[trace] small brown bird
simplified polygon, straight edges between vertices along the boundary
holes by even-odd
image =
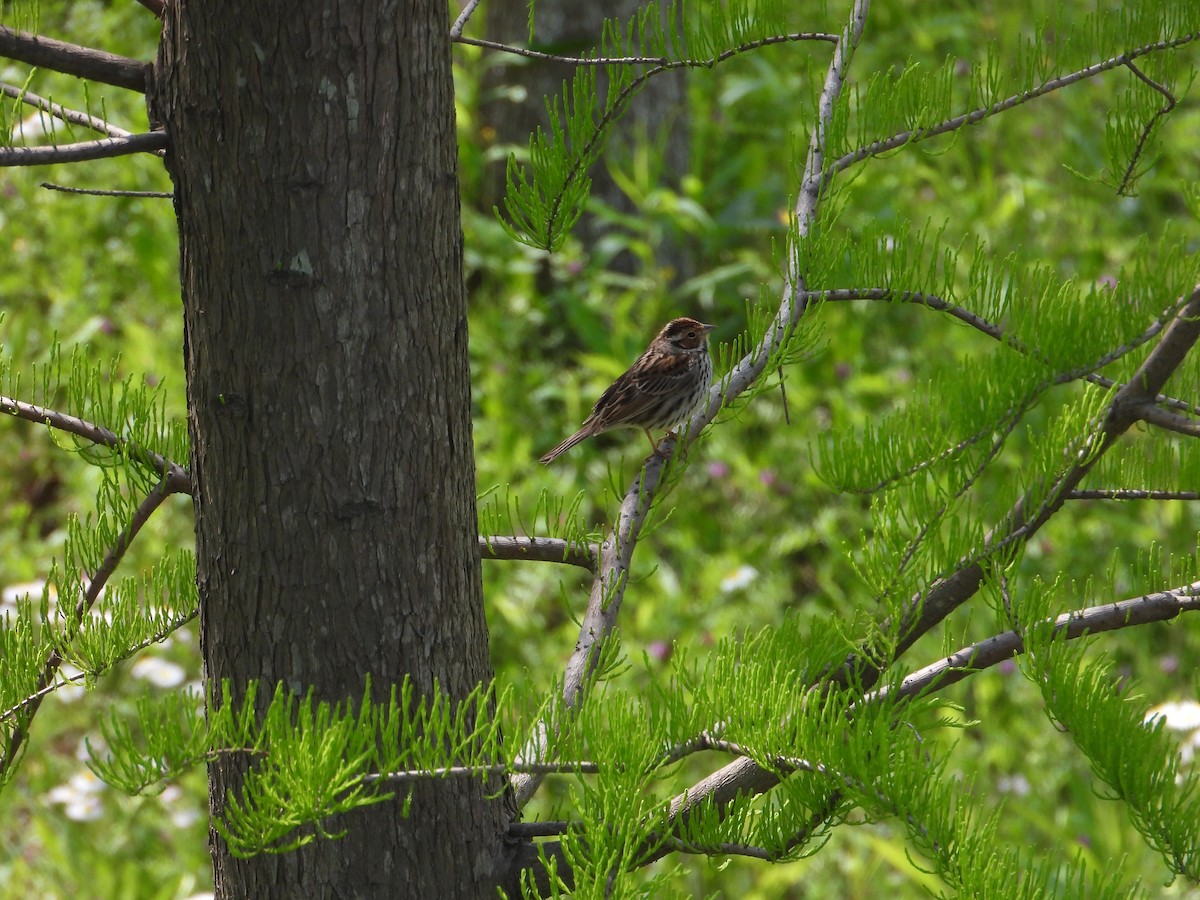
[[[587,438],[621,427],[637,427],[645,432],[656,454],[657,450],[652,431],[672,429],[686,421],[704,402],[711,386],[713,367],[708,351],[707,335],[715,327],[685,317],[674,319],[665,325],[643,353],[600,397],[579,430],[540,458],[541,463],[546,464]]]

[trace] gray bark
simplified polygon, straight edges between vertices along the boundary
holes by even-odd
[[[151,114],[166,127],[179,227],[203,656],[209,683],[279,682],[328,700],[358,699],[370,672],[378,699],[407,673],[426,691],[434,681],[457,697],[491,677],[476,536],[466,319],[447,7],[431,0],[376,4],[329,0],[250,5],[238,0],[177,0],[170,4],[150,95]],[[475,779],[447,779],[417,787],[408,819],[400,817],[401,798],[326,824],[349,832],[341,840],[318,840],[298,852],[237,860],[214,831],[212,848],[218,897],[487,897],[505,864],[503,804]],[[216,816],[244,775],[238,762],[226,758],[210,766],[210,804]]]

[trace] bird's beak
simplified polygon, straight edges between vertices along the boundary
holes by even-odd
[[[717,325],[709,324],[702,324],[701,328],[703,328],[706,335],[715,329]]]

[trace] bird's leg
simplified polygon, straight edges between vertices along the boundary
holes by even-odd
[[[665,462],[670,460],[670,455],[660,451],[649,429],[643,429],[652,447],[652,455],[656,456]],[[674,431],[669,431],[663,438],[674,435]]]

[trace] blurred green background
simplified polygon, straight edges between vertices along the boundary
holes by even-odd
[[[515,245],[500,228],[485,197],[490,169],[507,153],[485,112],[496,99],[485,54],[460,45],[455,52],[479,491],[506,489],[530,511],[541,490],[582,497],[581,514],[594,529],[603,529],[644,453],[643,440],[629,432],[586,443],[547,468],[536,458],[577,426],[603,388],[635,357],[662,323],[677,314],[717,323],[716,341],[729,342],[745,327],[746,300],[781,290],[776,260],[809,126],[799,98],[815,94],[828,52],[822,44],[769,48],[688,77],[684,118],[691,136],[687,170],[665,172],[653,141],[630,140],[603,162],[634,203],[633,215],[596,202],[602,236],[573,241],[553,257]],[[979,335],[916,307],[856,303],[825,307],[820,351],[787,372],[788,423],[776,390],[717,427],[699,444],[684,483],[665,502],[675,512],[640,547],[621,621],[630,681],[654,682],[678,643],[697,655],[721,637],[771,625],[786,617],[851,617],[871,603],[849,561],[869,522],[866,497],[835,495],[812,473],[811,443],[828,429],[853,429],[902,404],[911,388],[995,348]],[[1158,138],[1159,158],[1130,199],[1072,172],[1099,173],[1106,110],[1131,77],[1113,72],[940,141],[862,166],[839,225],[853,231],[870,222],[947,222],[950,238],[980,237],[998,258],[1018,249],[1085,283],[1111,277],[1139,238],[1170,227],[1200,243],[1200,230],[1181,193],[1197,176],[1198,105],[1186,100]],[[163,388],[170,413],[185,414],[176,236],[169,200],[69,196],[39,188],[40,181],[109,189],[170,190],[160,162],[149,157],[0,172],[0,344],[18,366],[47,362],[53,339]],[[82,765],[83,743],[112,708],[127,714],[142,692],[170,690],[200,678],[194,623],[104,680],[90,693],[60,691],[40,713],[18,778],[0,800],[0,897],[178,898],[211,889],[203,774],[197,772],[159,797],[126,798],[93,782]],[[1102,872],[1117,860],[1150,887],[1161,884],[1166,871],[1126,821],[1123,808],[1098,796],[1085,762],[1040,714],[1041,698],[1009,665],[945,691],[977,724],[955,733],[952,770],[973,781],[984,805],[1004,802],[1003,837],[1053,859],[1085,858]],[[941,886],[909,863],[901,830],[886,822],[838,829],[827,847],[811,859],[779,866],[741,860],[668,859],[683,894],[737,897],[921,897]],[[0,583],[6,603],[45,577],[71,514],[86,516],[98,482],[96,472],[35,427],[14,420],[0,426]],[[547,687],[568,657],[586,599],[584,579],[568,568],[543,564],[484,562],[493,661],[500,676],[533,693]],[[1099,580],[1075,606],[1125,598],[1105,574],[1156,542],[1172,553],[1194,554],[1199,516],[1187,503],[1072,505],[1035,539],[1023,573]],[[949,55],[977,61],[996,35],[1034,34],[1027,12],[1000,4],[903,2],[876,5],[854,71],[886,70],[912,57],[937,66]],[[1198,626],[1187,620],[1117,633],[1103,640],[1135,692],[1154,701],[1197,701]],[[141,58],[153,56],[159,23],[134,3],[43,2],[39,27],[44,34]],[[141,98],[40,72],[29,89],[136,130],[147,127]],[[992,614],[967,607],[905,658],[912,669],[996,630]],[[177,497],[136,544],[125,572],[149,565],[161,544],[189,544],[191,504]],[[37,114],[5,100],[5,127]],[[1,80],[23,84],[25,69],[0,63]],[[837,9],[810,27],[837,31],[843,11]],[[663,261],[665,246],[692,264],[686,273]],[[1178,884],[1160,888],[1163,896],[1190,895]]]

